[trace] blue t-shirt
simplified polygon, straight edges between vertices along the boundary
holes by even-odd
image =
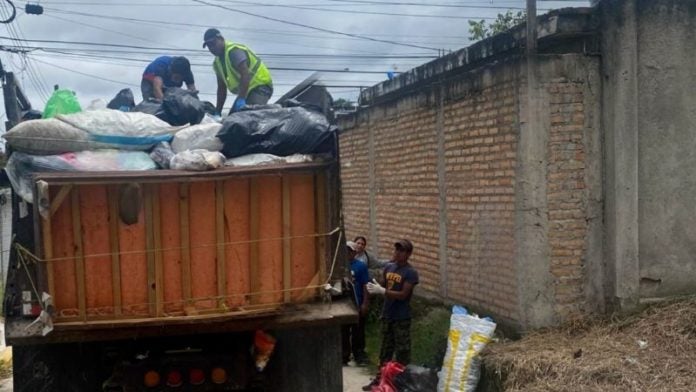
[[[356,302],[358,306],[362,305],[364,299],[363,296],[363,288],[369,281],[369,274],[367,266],[363,263],[357,259],[353,259],[350,264],[351,274],[355,292]]]
[[[143,79],[151,81],[156,77],[160,77],[162,79],[164,87],[181,87],[183,83],[177,83],[172,80],[170,75],[169,68],[174,58],[171,56],[162,56],[157,58],[147,66],[143,74]],[[183,81],[188,85],[194,84],[194,80],[192,72],[189,72],[183,76]]]
[[[414,286],[419,283],[418,272],[408,263],[402,266],[394,262],[388,264],[384,269],[383,277],[386,285],[386,289],[395,291],[399,291],[403,290],[404,283],[407,282]],[[390,299],[385,297],[383,312],[382,317],[389,320],[404,320],[411,319],[410,296],[407,299],[401,300]]]

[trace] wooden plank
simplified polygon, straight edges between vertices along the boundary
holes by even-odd
[[[226,308],[227,281],[226,283],[227,271],[226,267],[225,236],[225,185],[224,181],[216,181],[216,239],[217,255],[216,259],[217,263],[217,291],[219,299],[218,302],[218,307],[222,309]]]
[[[295,173],[302,172],[309,173],[317,171],[322,171],[334,163],[328,162],[302,163],[267,165],[248,167],[226,167],[205,172],[190,172],[171,170],[134,171],[92,172],[49,172],[37,174],[36,180],[46,180],[50,185],[71,184],[95,184],[116,183],[121,184],[131,182],[143,183],[164,182],[182,182],[211,181],[262,175],[282,175],[290,172]]]
[[[71,193],[71,201],[72,219],[74,240],[75,258],[76,282],[78,299],[79,317],[84,321],[86,321],[85,264],[82,239],[82,231],[80,209],[79,188],[75,187]]]
[[[250,185],[249,210],[250,214],[250,261],[249,270],[250,294],[250,304],[258,303],[259,299],[258,293],[260,290],[259,265],[259,222],[259,186],[257,178],[251,178]]]
[[[60,207],[69,194],[72,188],[72,185],[63,185],[60,189],[55,198],[52,199],[50,203],[50,215],[53,216]]]
[[[118,188],[117,186],[109,186],[108,190],[109,216],[109,224],[110,246],[112,270],[112,284],[114,307],[114,315],[119,318],[122,314],[121,274],[120,259],[119,232],[119,225]]]
[[[148,306],[150,315],[154,317],[157,313],[156,298],[155,292],[156,292],[155,262],[154,257],[154,236],[153,211],[152,203],[153,205],[151,187],[147,185],[143,187],[144,199],[145,226],[146,242],[147,277]]]
[[[285,303],[289,303],[291,300],[292,276],[291,269],[292,256],[291,249],[291,214],[290,191],[290,179],[287,175],[282,177],[282,233],[283,241],[282,245],[283,249],[283,299]]]
[[[55,296],[55,289],[53,257],[53,245],[52,222],[52,214],[49,214],[48,216],[42,219],[42,232],[43,252],[42,256],[46,263],[46,276],[48,291],[49,295]],[[49,192],[46,196],[50,202],[50,189]]]
[[[159,186],[155,185],[151,185],[150,190],[152,201],[153,229],[154,258],[155,266],[155,292],[156,314],[158,317],[162,317],[164,313],[164,275],[161,233],[161,211]]]
[[[180,230],[181,252],[182,287],[184,300],[185,300],[185,307],[191,305],[192,292],[191,281],[190,229],[189,220],[189,183],[183,183],[179,185],[179,196],[180,206],[179,210],[180,216]]]
[[[327,264],[330,260],[327,256],[327,249],[326,245],[327,239],[323,234],[329,231],[327,224],[326,191],[326,181],[325,172],[320,172],[315,175],[315,196],[316,226],[317,233],[320,234],[316,241],[317,251],[316,251],[320,283],[327,281]]]

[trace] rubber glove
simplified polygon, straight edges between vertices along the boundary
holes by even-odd
[[[366,287],[369,293],[372,294],[384,295],[386,291],[386,289],[379,284],[375,279],[372,280],[374,281],[367,283]]]
[[[246,102],[245,98],[241,98],[241,97],[235,100],[232,110],[234,112],[236,112],[240,110],[245,106],[246,106]]]

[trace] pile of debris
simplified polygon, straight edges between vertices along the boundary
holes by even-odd
[[[223,119],[211,114],[211,104],[199,101],[196,96],[183,89],[168,89],[162,103],[148,102],[135,105],[132,92],[128,89],[120,91],[110,104],[93,102],[87,110],[83,111],[73,92],[60,89],[53,94],[40,118],[22,121],[3,136],[11,148],[12,152],[6,166],[6,171],[15,191],[25,200],[31,202],[34,173],[52,171],[93,171],[172,170],[199,171],[212,170],[228,166],[248,166],[282,162],[289,163],[310,162],[322,158],[323,154],[332,153],[335,140],[335,129],[321,110],[289,100],[283,105],[250,106]]]
[[[489,345],[483,356],[487,390],[522,391],[693,391],[696,385],[696,373],[693,368],[696,361],[696,298],[691,297],[650,307],[639,314],[619,319],[586,321],[561,328],[533,333],[518,341]]]

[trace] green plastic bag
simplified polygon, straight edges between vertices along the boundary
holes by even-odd
[[[43,114],[43,119],[55,117],[55,116],[61,114],[69,114],[83,111],[76,97],[74,92],[64,89],[60,89],[55,91],[47,102]]]

